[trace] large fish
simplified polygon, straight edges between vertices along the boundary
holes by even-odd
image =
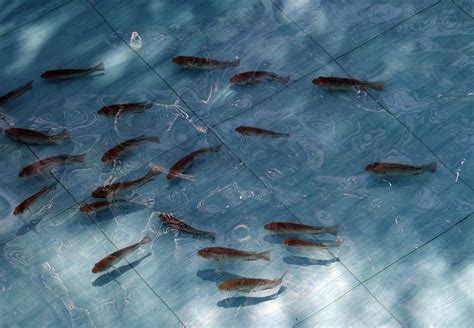
[[[58,183],[54,183],[50,185],[43,188],[31,196],[26,199],[16,207],[13,214],[16,215],[20,214],[27,210],[36,200],[45,195],[56,188]]]
[[[208,247],[202,249],[197,252],[198,255],[209,260],[230,262],[235,261],[253,261],[260,260],[271,261],[271,251],[257,252],[252,252],[244,251],[236,249],[221,247]]]
[[[127,152],[128,150],[134,146],[142,144],[142,143],[151,142],[160,143],[159,137],[153,136],[151,137],[140,137],[127,140],[117,145],[110,149],[104,154],[102,158],[102,162],[107,162],[113,160]]]
[[[287,137],[291,136],[287,133],[284,133],[276,132],[259,128],[247,126],[240,126],[236,128],[235,127],[235,131],[243,135],[248,136],[254,136],[265,137],[274,138]]]
[[[19,176],[22,177],[28,176],[43,172],[58,166],[70,163],[83,163],[85,159],[85,154],[79,155],[59,155],[50,157],[33,163],[25,167],[20,171]]]
[[[235,75],[230,78],[230,82],[234,84],[243,85],[250,85],[260,83],[266,81],[276,81],[285,84],[289,83],[289,76],[283,77],[271,72],[263,71],[249,71],[251,72],[246,72]]]
[[[414,166],[405,164],[393,163],[382,163],[376,162],[366,166],[365,170],[375,175],[382,176],[402,176],[419,175],[425,172],[430,172],[434,173],[437,169],[437,164],[434,162],[424,165],[418,166]]]
[[[154,101],[144,101],[146,102],[117,104],[105,106],[97,111],[97,115],[106,116],[119,116],[123,114],[142,112],[154,106]]]
[[[296,223],[286,222],[270,222],[272,223],[265,224],[264,228],[273,232],[278,233],[306,234],[317,234],[328,233],[334,235],[336,235],[338,231],[338,225],[335,225],[327,227],[313,226],[300,224]]]
[[[32,89],[33,87],[33,81],[31,81],[9,92],[2,96],[0,96],[0,107],[4,107],[5,106],[10,102],[24,94],[27,91]]]
[[[286,272],[278,279],[272,280],[268,279],[250,278],[246,278],[246,277],[227,280],[218,285],[218,289],[225,291],[235,291],[247,293],[254,292],[274,288],[282,283],[283,279],[286,274]]]
[[[171,167],[167,176],[167,179],[171,179],[175,177],[181,177],[182,174],[185,169],[191,164],[194,159],[202,155],[203,154],[211,152],[217,152],[221,150],[222,145],[217,145],[219,146],[201,148],[201,149],[195,151],[185,156],[179,160]]]
[[[55,144],[59,141],[69,138],[70,136],[66,129],[56,135],[48,135],[47,133],[43,132],[26,129],[20,128],[10,128],[5,130],[6,135],[13,140],[30,144]]]
[[[337,242],[331,243],[324,243],[313,241],[294,239],[286,239],[285,241],[284,239],[284,244],[290,247],[298,248],[303,249],[326,249],[332,247],[337,247],[341,244],[340,240],[335,241]]]
[[[385,85],[381,82],[374,82],[359,80],[352,79],[348,78],[332,77],[320,77],[313,80],[312,83],[320,87],[325,88],[337,90],[357,89],[362,90],[372,89],[377,90],[383,90]]]
[[[177,56],[172,59],[172,63],[186,68],[197,69],[209,69],[222,68],[235,67],[240,65],[240,60],[232,61],[223,61],[206,58],[189,56]]]
[[[118,200],[108,201],[100,201],[86,204],[80,207],[79,211],[86,213],[90,213],[97,212],[104,209],[109,208],[113,206],[120,205],[124,205],[133,204],[129,201],[124,199],[116,199]]]
[[[167,213],[161,213],[159,217],[162,221],[163,222],[171,228],[179,231],[187,233],[205,237],[211,240],[212,241],[214,241],[216,237],[216,233],[199,230],[191,226],[183,221],[178,219]]]
[[[49,70],[41,74],[41,78],[48,80],[58,80],[69,79],[83,76],[88,75],[92,73],[105,70],[104,64],[100,62],[97,66],[89,68],[69,69],[63,69]]]

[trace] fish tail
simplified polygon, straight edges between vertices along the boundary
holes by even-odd
[[[338,225],[335,225],[325,228],[325,232],[333,235],[337,235],[338,231]]]
[[[284,277],[286,276],[287,272],[286,270],[281,277],[276,281],[279,281],[281,283],[282,282]]]
[[[434,162],[427,164],[422,167],[424,171],[431,172],[433,173],[436,172],[437,168],[437,163],[435,162]]]
[[[27,90],[31,90],[33,87],[33,81],[30,81],[24,85],[22,89],[26,91]]]
[[[206,232],[206,234],[204,234],[208,237],[207,238],[214,242],[216,239],[216,234],[212,232]]]
[[[181,173],[177,172],[173,172],[169,171],[167,176],[169,180],[170,179],[173,178],[178,178],[186,180],[194,181],[195,180],[194,176]]]
[[[150,100],[151,101],[147,101],[143,103],[143,108],[146,109],[150,108],[154,106],[155,102]]]
[[[341,240],[339,239],[338,238],[335,242],[327,246],[333,247],[337,247],[341,245]]]
[[[280,81],[285,84],[287,84],[289,82],[290,78],[290,76],[285,76],[287,77],[280,77]]]
[[[44,188],[46,189],[44,190],[51,191],[57,188],[59,184],[57,183],[59,182],[55,182],[50,185]]]
[[[163,172],[163,168],[158,165],[153,165],[148,173],[147,172],[147,177],[149,177],[150,178],[160,174]]]
[[[147,234],[139,243],[140,246],[144,245],[150,242],[151,240],[151,239]]]
[[[54,141],[63,140],[69,138],[70,136],[69,132],[65,129],[62,132],[57,135],[53,136],[50,137],[50,139]]]
[[[94,70],[92,71],[104,71],[105,69],[105,67],[103,62],[100,63],[92,69]]]
[[[85,161],[85,154],[82,154],[78,155],[70,156],[69,161],[73,162],[82,163]]]
[[[160,143],[160,140],[158,136],[152,136],[151,137],[147,137],[143,138],[146,139],[146,140],[151,142]]]
[[[375,90],[384,90],[384,83],[379,81],[375,81],[377,82],[370,82],[369,81],[368,86],[371,88]]]
[[[232,66],[236,67],[239,66],[240,66],[240,59],[235,60],[237,61],[232,62]]]
[[[222,146],[223,145],[216,145],[218,146],[209,147],[208,151],[211,152],[219,152],[221,150]]]
[[[271,251],[265,251],[257,254],[257,258],[268,261],[271,261],[272,253]]]

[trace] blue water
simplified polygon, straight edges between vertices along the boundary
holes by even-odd
[[[0,1],[1,95],[33,79],[35,88],[0,111],[2,128],[17,127],[56,131],[66,128],[73,138],[54,146],[26,146],[0,134],[0,327],[56,326],[141,327],[275,327],[356,326],[471,327],[474,323],[474,190],[474,7],[471,0],[372,1],[368,0],[295,1],[285,0],[206,1],[202,0]],[[169,169],[178,159],[196,149],[223,144],[221,152],[204,155],[189,169],[196,181],[169,182],[164,175],[124,196],[136,202],[136,206],[115,208],[93,216],[79,212],[79,206],[91,201],[91,191],[108,182],[142,177],[153,163]],[[281,239],[262,229],[270,221],[289,221],[317,225],[339,225],[341,246],[328,251],[306,252],[288,251]],[[199,249],[213,245],[274,252],[272,262],[261,261],[217,266],[195,254]],[[422,164],[436,161],[438,172],[405,178],[376,178],[364,172],[364,165],[376,161]],[[53,177],[18,178],[19,169],[37,160],[62,153],[86,154],[86,162],[53,170]],[[217,283],[236,277],[277,278],[287,271],[282,287],[251,295],[218,292]],[[334,75],[385,82],[385,91],[324,91],[310,83],[313,78]],[[172,56],[193,55],[228,60],[241,59],[241,66],[222,70],[188,71],[171,64]],[[108,254],[139,240],[148,234],[153,242],[134,253],[107,274],[91,274],[92,265]],[[107,71],[102,75],[59,82],[44,82],[38,76],[47,69],[93,66],[103,61]],[[157,214],[167,211],[203,230],[217,232],[216,244],[171,231],[161,224]],[[161,143],[140,145],[127,158],[105,166],[99,159],[113,145],[140,135],[160,136]],[[269,83],[239,88],[229,84],[230,75],[249,70],[269,70],[290,78],[290,84]],[[154,100],[155,106],[147,112],[115,119],[95,115],[103,105]],[[244,138],[233,130],[242,124],[291,133],[290,139]],[[56,180],[62,185],[19,217],[12,214],[15,207],[28,196]]]

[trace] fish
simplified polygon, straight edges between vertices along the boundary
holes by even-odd
[[[92,269],[92,273],[97,273],[105,271],[119,262],[127,256],[142,246],[150,242],[151,238],[147,235],[139,242],[119,250],[110,254],[102,259],[96,263]]]
[[[361,90],[365,90],[372,89],[380,91],[384,89],[384,84],[381,82],[374,82],[359,80],[352,79],[348,78],[332,77],[318,77],[317,79],[313,79],[312,83],[318,86],[323,88],[327,88],[337,90],[346,90],[355,88]]]
[[[172,63],[186,68],[197,69],[210,69],[221,68],[236,67],[240,65],[240,59],[233,61],[225,61],[217,60],[206,58],[190,56],[177,56],[172,59]]]
[[[85,154],[77,155],[68,155],[62,154],[64,155],[59,155],[50,157],[33,163],[25,167],[20,171],[19,176],[22,177],[30,176],[39,173],[44,172],[44,170],[70,163],[83,163],[85,159]]]
[[[212,241],[215,241],[216,237],[216,233],[199,230],[189,225],[183,221],[172,216],[171,214],[167,213],[161,213],[159,216],[162,221],[163,222],[171,228],[179,231],[196,235],[205,237]]]
[[[12,214],[16,215],[20,214],[26,211],[36,200],[45,195],[56,188],[58,184],[56,182],[52,184],[43,188],[31,196],[26,199],[17,206]]]
[[[142,112],[154,106],[154,101],[144,101],[146,102],[130,103],[116,104],[105,106],[98,110],[96,114],[102,116],[119,116],[123,114]]]
[[[79,210],[84,213],[98,212],[99,211],[103,209],[111,207],[117,205],[131,204],[131,202],[127,200],[123,199],[116,199],[118,200],[108,201],[100,201],[92,203],[84,204],[86,205],[81,206]]]
[[[304,249],[326,249],[332,247],[337,247],[341,244],[340,240],[335,241],[337,242],[331,243],[322,243],[314,241],[303,240],[295,239],[286,239],[285,241],[284,239],[284,244],[290,247],[292,247]]]
[[[219,145],[212,147],[208,147],[202,148],[191,153],[185,156],[179,160],[171,167],[167,176],[167,179],[171,179],[175,177],[181,177],[181,173],[191,164],[193,160],[203,154],[211,152],[219,152],[222,146],[223,145]]]
[[[236,128],[235,127],[235,131],[243,135],[248,136],[253,136],[268,137],[272,138],[289,137],[290,135],[291,134],[285,133],[276,132],[269,130],[267,130],[259,128],[247,126],[240,126]]]
[[[153,180],[155,176],[160,174],[164,171],[159,165],[153,165],[147,174],[140,178],[134,180],[122,182],[118,182],[99,187],[92,193],[92,198],[105,198],[109,196],[114,196],[119,193],[131,188],[141,186]]]
[[[286,272],[278,279],[272,280],[268,279],[250,278],[245,277],[227,280],[219,284],[218,288],[223,291],[237,291],[247,293],[255,292],[263,290],[275,288],[281,284],[287,272]]]
[[[4,107],[5,106],[10,102],[16,99],[21,96],[27,91],[32,89],[33,87],[33,81],[30,81],[25,84],[7,93],[2,96],[0,96],[0,107]]]
[[[264,228],[273,232],[278,233],[306,234],[317,234],[328,233],[334,235],[338,234],[338,225],[335,225],[327,227],[313,226],[287,222],[270,222],[272,223],[265,224]]]
[[[271,72],[263,71],[250,71],[235,75],[230,78],[230,82],[234,84],[243,85],[247,85],[256,84],[265,81],[276,81],[285,84],[289,83],[289,76],[283,77]]]
[[[56,135],[49,135],[45,132],[43,132],[32,130],[20,128],[11,128],[4,130],[8,137],[15,141],[21,142],[29,144],[57,144],[57,142],[66,139],[70,137],[70,135],[66,129]]]
[[[139,137],[127,140],[122,143],[119,144],[110,149],[104,154],[102,158],[102,162],[107,162],[113,160],[122,155],[126,152],[132,147],[136,145],[139,145],[146,142],[153,142],[158,143],[160,142],[159,137],[152,136],[150,137]]]
[[[267,261],[271,261],[272,251],[256,252],[249,252],[236,249],[221,247],[208,247],[202,249],[197,252],[197,255],[205,258],[210,260],[231,262],[232,261],[255,261],[260,259]]]
[[[41,74],[41,78],[48,80],[61,80],[74,78],[83,76],[88,75],[92,73],[101,71],[105,71],[104,63],[100,63],[94,67],[89,68],[69,69],[63,69],[49,70]]]
[[[437,163],[433,162],[425,165],[418,166],[414,166],[406,164],[392,163],[382,163],[376,162],[371,164],[366,165],[365,170],[366,171],[379,176],[404,176],[419,175],[425,172],[430,172],[434,173],[437,169]]]

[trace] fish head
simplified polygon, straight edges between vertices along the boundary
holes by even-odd
[[[320,78],[314,79],[313,78],[312,83],[319,86],[323,86],[325,83],[325,79],[322,77],[318,77]]]
[[[175,64],[180,65],[186,64],[185,59],[185,58],[181,56],[177,56],[177,57],[172,58],[171,62]]]
[[[269,230],[275,230],[276,228],[276,223],[272,222],[273,223],[269,223],[264,225],[264,229]]]
[[[84,212],[85,213],[90,212],[94,210],[94,208],[93,204],[87,204],[85,205],[80,207],[80,212]]]
[[[366,165],[365,170],[365,171],[370,172],[376,174],[384,174],[385,171],[384,170],[383,165],[380,164],[382,163],[377,162],[370,164]]]
[[[233,281],[224,281],[218,285],[218,289],[221,291],[230,291],[234,290],[236,286],[235,285]]]
[[[207,249],[206,248],[199,250],[197,253],[197,255],[202,257],[207,258],[209,254],[208,253]]]
[[[110,190],[106,187],[99,187],[92,193],[92,197],[95,198],[105,198],[108,194]]]
[[[106,116],[107,112],[107,107],[103,107],[95,113],[98,115],[101,116]]]
[[[235,75],[231,77],[229,81],[232,83],[237,84],[238,84],[242,83],[244,78],[243,77],[242,75]]]
[[[99,262],[95,264],[91,271],[93,273],[97,273],[102,271],[106,268],[105,267],[101,262]]]
[[[242,126],[238,126],[240,127],[235,128],[235,131],[242,134],[243,132],[244,134],[245,130]]]

